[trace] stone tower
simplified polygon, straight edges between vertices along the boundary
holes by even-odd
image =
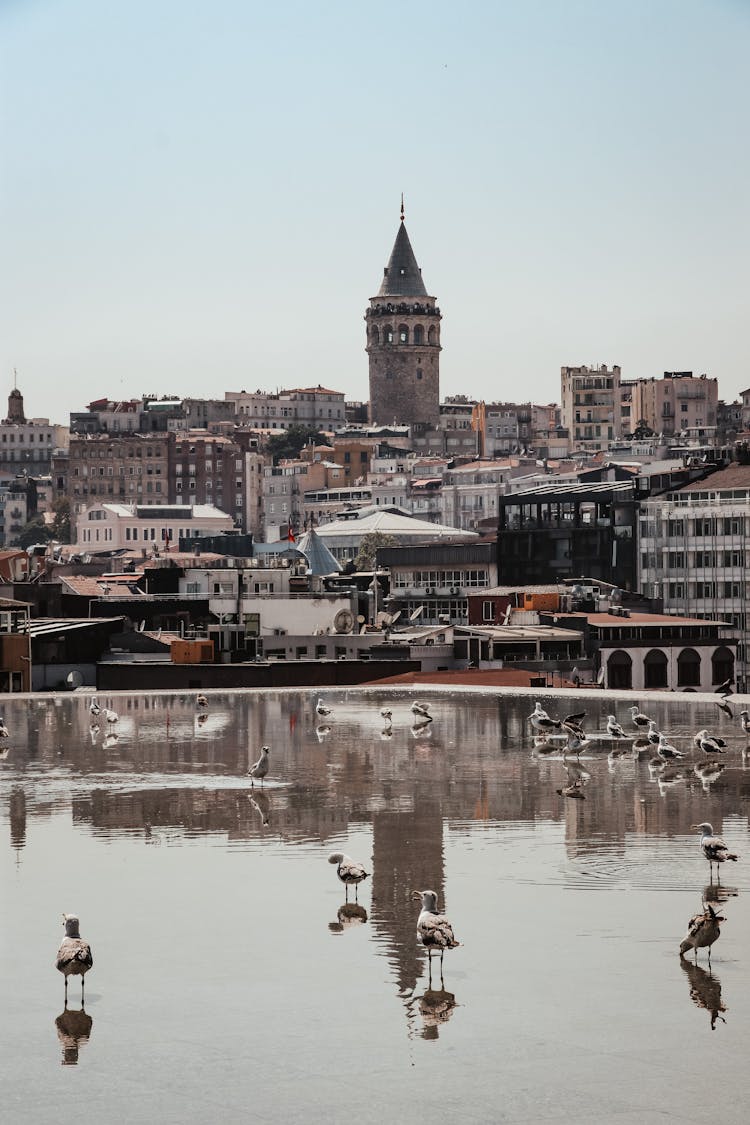
[[[8,415],[6,422],[13,424],[25,424],[26,420],[24,410],[24,404],[22,392],[15,388],[10,393],[8,399]]]
[[[439,422],[439,370],[441,314],[434,297],[428,295],[406,230],[402,203],[400,225],[378,294],[371,299],[365,317],[367,329],[367,351],[369,359],[370,422],[378,425],[408,424],[417,432],[437,427]]]

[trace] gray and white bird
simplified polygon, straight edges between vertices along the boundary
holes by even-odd
[[[412,704],[410,709],[418,721],[423,723],[433,721],[433,717],[430,713],[430,705],[427,703],[423,703],[415,700]]]
[[[650,720],[646,737],[651,745],[656,746],[658,745],[662,736],[660,731],[658,730],[656,722],[654,720]]]
[[[325,718],[333,713],[332,709],[325,704],[322,698],[319,698],[317,702],[315,710],[317,715],[322,718]]]
[[[725,751],[726,741],[717,736],[711,736],[706,728],[696,733],[693,740],[697,748],[702,752],[706,754],[723,754]]]
[[[746,736],[750,737],[750,711],[746,710],[742,710],[740,713],[740,724],[741,728],[746,735]]]
[[[667,760],[681,759],[685,757],[685,753],[667,742],[666,736],[660,732],[658,741],[657,752],[660,758]]]
[[[340,881],[344,883],[346,888],[346,899],[348,903],[348,892],[349,886],[354,886],[356,899],[358,884],[368,878],[369,874],[362,863],[353,859],[344,853],[336,852],[329,855],[328,862],[337,866],[337,875]]]
[[[99,704],[96,695],[91,700],[89,708],[90,715],[93,717],[98,717],[101,712],[101,708]]]
[[[728,718],[733,719],[734,717],[734,711],[731,705],[725,697],[721,700],[714,700],[714,702],[717,706]]]
[[[561,729],[562,723],[558,720],[550,718],[547,712],[542,708],[540,703],[536,702],[534,711],[528,717],[527,721],[531,721],[533,728],[541,733],[550,733],[553,731]]]
[[[111,727],[118,723],[119,719],[119,715],[114,711],[109,709],[105,709],[104,714],[107,723]]]
[[[697,962],[697,949],[708,947],[708,958],[710,963],[711,947],[720,937],[720,924],[726,920],[724,916],[717,913],[709,903],[703,912],[692,917],[689,922],[686,935],[679,947],[680,957],[684,957],[686,952],[692,948]]]
[[[209,705],[208,699],[205,694],[198,694],[196,697],[196,707],[199,709],[207,709]]]
[[[10,733],[5,723],[4,718],[0,717],[0,738],[5,739],[10,737]]]
[[[615,715],[609,715],[608,718],[606,728],[608,734],[614,738],[622,738],[626,737],[624,729],[617,720]]]
[[[390,726],[392,723],[392,719],[393,713],[391,707],[385,707],[380,710],[380,714],[383,719],[386,726]]]
[[[56,968],[65,975],[65,999],[67,1005],[68,976],[80,974],[82,1002],[84,993],[84,975],[93,967],[93,959],[89,943],[81,939],[79,931],[79,917],[74,914],[63,914],[63,925],[65,929],[65,936],[58,950],[56,961]]]
[[[259,759],[251,766],[248,772],[251,779],[251,787],[254,787],[254,780],[259,780],[262,784],[269,771],[269,758],[270,748],[266,746],[262,746]]]
[[[651,721],[648,716],[641,712],[637,706],[632,706],[629,708],[631,715],[631,720],[636,727],[644,729],[648,727]]]
[[[709,860],[711,876],[713,871],[713,865],[717,864],[717,875],[719,865],[727,861],[738,861],[739,855],[730,852],[724,840],[720,837],[714,835],[712,824],[704,822],[690,826],[701,833],[700,845],[704,855]]]
[[[446,916],[437,912],[437,894],[431,890],[415,891],[411,892],[414,900],[421,901],[422,907],[417,923],[417,940],[428,952],[430,978],[432,952],[440,952],[441,978],[444,952],[448,949],[457,948],[460,944],[455,937],[452,925]]]

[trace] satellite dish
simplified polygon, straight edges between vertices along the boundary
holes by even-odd
[[[366,624],[362,624],[359,630],[359,634],[360,636],[365,634],[367,629],[367,628]]]
[[[366,619],[363,615],[359,614],[357,617],[357,623],[361,625],[365,623]]]
[[[421,616],[424,606],[420,605],[412,612],[409,618],[411,622],[415,621]]]
[[[350,610],[342,609],[337,612],[334,618],[333,624],[335,632],[339,634],[349,633],[351,632],[355,622],[354,616]]]
[[[391,626],[402,616],[402,611],[400,610],[391,616],[390,626]]]
[[[83,674],[78,670],[73,670],[66,676],[66,682],[73,691],[83,685]]]

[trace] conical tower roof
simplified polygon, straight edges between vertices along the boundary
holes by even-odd
[[[296,548],[304,555],[307,560],[310,571],[313,575],[325,576],[341,572],[341,567],[333,555],[317,534],[313,527],[296,542]]]
[[[403,220],[400,224],[388,264],[377,296],[424,297],[428,296]]]

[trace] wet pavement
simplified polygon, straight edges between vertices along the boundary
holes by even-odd
[[[744,734],[709,700],[681,695],[642,702],[686,759],[658,772],[648,759],[611,761],[605,719],[614,712],[627,729],[629,699],[539,697],[553,715],[584,710],[591,744],[566,767],[559,752],[534,745],[528,717],[536,696],[488,693],[353,691],[325,692],[332,716],[315,716],[316,692],[209,693],[206,710],[189,693],[98,697],[119,719],[91,721],[88,694],[6,701],[4,716],[12,736],[0,746],[0,885],[4,913],[0,985],[4,999],[3,1106],[8,1121],[46,1125],[74,1109],[91,1122],[299,1121],[381,1121],[415,1114],[436,1121],[744,1122],[750,1085],[743,1056],[750,1037],[749,761]],[[435,890],[462,946],[445,954],[443,978],[416,941],[415,888]],[[81,1013],[79,980],[72,978],[65,1010],[63,978],[53,968],[65,911],[78,913],[94,957]],[[727,917],[711,958],[681,960],[677,952],[688,920],[709,900]],[[719,889],[689,825],[708,820],[741,858],[722,867]],[[729,742],[715,780],[701,768],[691,735],[705,726]],[[372,875],[347,895],[326,858],[339,850],[361,860]],[[247,771],[264,743],[271,748],[269,778],[251,789]],[[409,707],[413,698],[429,699],[434,721],[419,728]],[[386,704],[394,711],[391,729],[379,713]],[[557,795],[571,783],[580,794]]]

